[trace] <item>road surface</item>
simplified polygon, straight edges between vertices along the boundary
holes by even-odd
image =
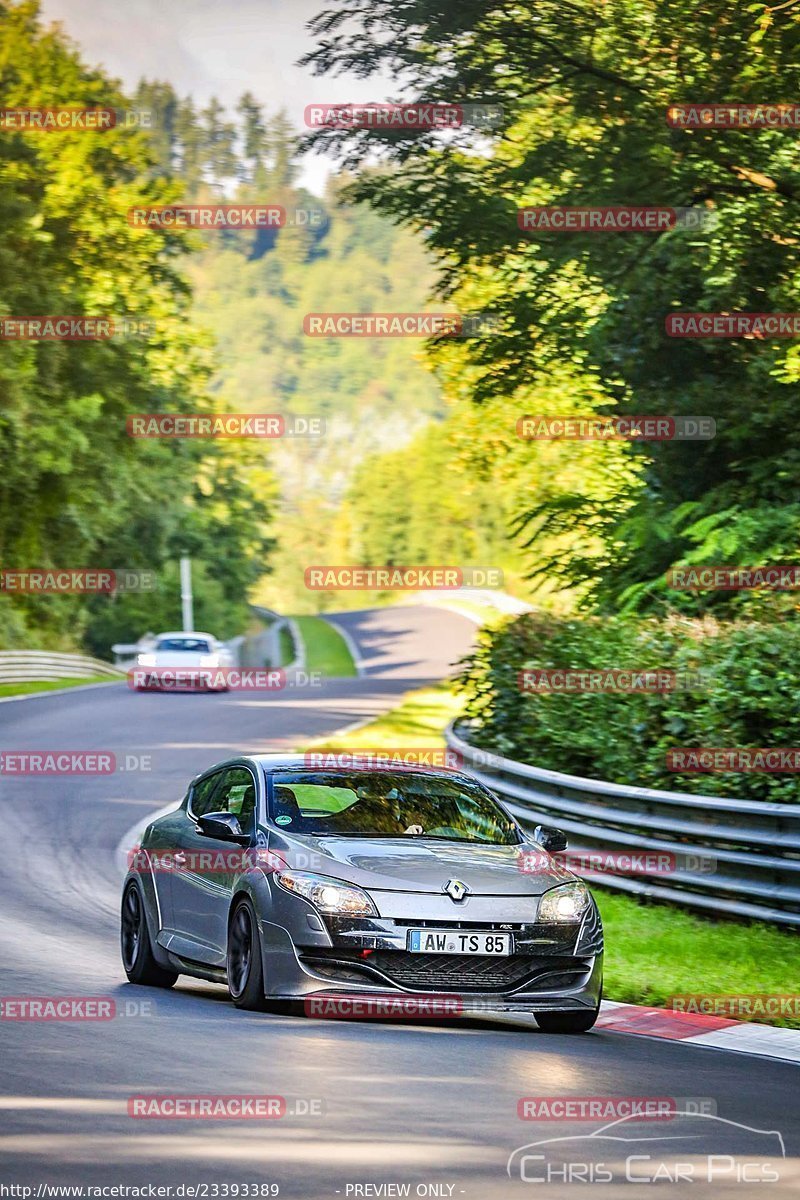
[[[3,860],[0,876],[0,950],[4,996],[112,996],[119,1016],[104,1022],[1,1021],[0,1182],[49,1195],[45,1185],[171,1187],[169,1194],[211,1196],[271,1194],[293,1198],[420,1195],[488,1200],[515,1195],[564,1195],[564,1187],[523,1182],[506,1174],[507,1158],[516,1148],[542,1138],[590,1133],[599,1123],[523,1122],[517,1115],[519,1098],[534,1096],[700,1097],[714,1104],[722,1120],[781,1132],[792,1169],[782,1166],[784,1183],[760,1190],[767,1196],[798,1188],[798,1068],[782,1062],[607,1032],[569,1038],[489,1021],[431,1023],[327,1021],[240,1012],[228,1003],[224,988],[182,978],[172,992],[135,988],[126,983],[117,953],[119,878],[114,852],[125,831],[152,811],[181,796],[189,776],[231,753],[295,747],[387,709],[405,690],[444,675],[470,645],[475,625],[455,614],[421,606],[340,615],[337,619],[355,642],[366,671],[359,677],[292,692],[211,696],[133,694],[123,685],[0,704],[1,749],[110,750],[124,769],[103,778],[5,776],[0,784]],[[128,1098],[144,1094],[284,1096],[290,1112],[278,1120],[141,1120],[128,1116]],[[697,1155],[725,1148],[730,1126],[709,1121],[695,1144]],[[749,1196],[755,1187],[723,1176],[713,1195]],[[639,1186],[612,1183],[601,1194],[636,1196]],[[579,1143],[577,1157],[600,1154]],[[580,1195],[586,1185],[575,1181],[568,1194]]]

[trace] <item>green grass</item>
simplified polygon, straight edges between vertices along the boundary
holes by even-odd
[[[299,616],[294,619],[306,649],[306,671],[319,671],[325,677],[348,677],[357,675],[355,664],[347,644],[340,634],[327,621],[315,616]]]
[[[46,681],[26,681],[8,684],[0,684],[0,696],[11,696],[37,693],[90,684],[116,682],[108,676],[99,675],[83,678],[74,678]]]
[[[665,1007],[672,995],[697,994],[704,996],[800,994],[800,959],[796,932],[786,932],[762,922],[741,923],[698,916],[676,907],[640,901],[627,895],[592,887],[601,911],[605,930],[605,995],[609,1000]],[[400,706],[353,732],[313,744],[313,749],[355,750],[442,747],[444,727],[459,714],[460,703],[445,684],[407,694]],[[800,1027],[800,1019],[758,1018],[760,1023]]]
[[[784,931],[760,921],[744,924],[701,917],[671,906],[643,903],[628,896],[593,888],[603,919],[606,939],[605,990],[608,999],[663,1007],[672,995],[693,994],[721,996],[745,994],[800,995],[800,962],[796,932]],[[800,1019],[774,1019],[767,1023],[800,1027]]]
[[[460,703],[444,684],[409,693],[400,705],[358,729],[334,739],[321,739],[313,744],[314,749],[358,750],[363,749],[418,749],[440,748],[444,746],[442,732],[446,726],[460,712]]]
[[[278,631],[279,662],[276,665],[283,668],[293,661],[295,654],[294,640],[287,624],[283,624]]]

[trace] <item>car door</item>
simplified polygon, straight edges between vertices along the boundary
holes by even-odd
[[[222,777],[223,771],[215,770],[192,784],[180,808],[157,822],[148,844],[151,854],[154,884],[157,892],[160,922],[159,943],[181,955],[186,948],[174,943],[179,930],[174,907],[174,895],[181,890],[180,879],[176,888],[176,878],[185,870],[189,845],[194,840],[196,820],[188,814],[192,805],[197,813],[210,811],[209,807],[214,792]]]
[[[213,812],[228,812],[237,816],[244,832],[253,835],[255,827],[256,781],[253,772],[243,764],[222,769],[212,790],[190,797],[187,812],[187,827],[182,841],[186,860],[172,876],[172,896],[175,930],[192,945],[192,952],[185,955],[204,963],[219,966],[225,963],[227,936],[227,921],[233,885],[237,873],[235,861],[226,867],[226,861],[237,858],[243,851],[237,844],[205,836],[199,833],[195,818]]]

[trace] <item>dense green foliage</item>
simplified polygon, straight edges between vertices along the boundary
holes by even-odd
[[[665,621],[627,617],[558,618],[538,613],[525,615],[481,636],[480,646],[460,676],[460,689],[466,700],[465,715],[477,723],[471,739],[498,753],[546,768],[594,778],[667,789],[790,802],[799,798],[796,774],[674,772],[666,768],[667,750],[688,747],[795,747],[800,745],[796,663],[800,660],[800,628],[793,622],[777,625],[676,618]],[[519,685],[519,672],[528,669],[587,669],[660,670],[684,673],[698,686],[663,692],[524,692]]]
[[[81,596],[3,597],[0,615],[0,645],[80,643],[107,656],[109,640],[134,637],[180,611],[169,565],[185,550],[196,556],[197,620],[213,616],[215,631],[230,636],[242,624],[246,589],[262,572],[267,548],[268,490],[253,491],[247,456],[204,442],[145,442],[128,437],[124,421],[128,413],[210,411],[208,341],[192,321],[187,287],[178,267],[187,242],[180,234],[136,230],[127,223],[126,210],[134,204],[165,202],[181,197],[179,182],[158,176],[148,137],[134,129],[117,128],[103,132],[6,130],[0,136],[0,309],[4,315],[145,315],[155,323],[149,335],[84,342],[4,341],[0,374],[0,558],[3,567],[142,567],[159,575],[159,593],[87,599]],[[47,105],[126,106],[126,99],[102,73],[86,68],[62,34],[41,28],[35,3],[0,4],[0,79],[5,106],[26,108]]]
[[[502,335],[474,340],[468,347],[472,397],[480,402],[515,396],[523,413],[556,364],[596,376],[605,412],[709,415],[718,420],[715,441],[637,447],[638,470],[625,473],[610,496],[598,495],[576,469],[552,495],[520,494],[517,512],[530,544],[530,568],[579,588],[604,606],[656,604],[664,594],[663,573],[674,562],[791,560],[798,552],[800,429],[794,419],[800,363],[797,347],[784,339],[676,340],[665,336],[664,319],[670,311],[791,311],[797,307],[798,240],[794,233],[800,190],[798,138],[787,129],[731,130],[668,128],[666,110],[677,101],[774,101],[800,92],[800,24],[795,6],[731,5],[722,0],[622,0],[499,4],[492,0],[453,5],[431,0],[357,0],[332,6],[314,23],[319,45],[308,59],[318,70],[393,75],[405,99],[495,104],[503,109],[497,130],[479,134],[468,128],[443,135],[374,130],[318,131],[313,139],[337,147],[350,167],[364,167],[352,194],[424,233],[442,268],[442,292],[460,304],[492,309],[502,320]],[[699,232],[673,228],[660,234],[519,233],[515,213],[524,204],[695,206],[711,219]],[[681,597],[684,608],[741,606],[749,597],[709,593]],[[552,554],[540,545],[540,531],[567,539]],[[565,389],[559,411],[576,411]]]
[[[790,800],[798,790],[792,775],[674,775],[665,769],[664,754],[672,746],[760,747],[798,745],[794,680],[800,651],[793,594],[669,590],[664,576],[672,565],[797,563],[800,550],[800,430],[795,421],[800,352],[790,338],[669,339],[664,322],[672,312],[790,312],[798,308],[800,149],[792,129],[673,128],[666,121],[671,105],[695,102],[771,103],[799,93],[800,27],[796,5],[697,5],[691,0],[618,0],[503,4],[482,0],[456,6],[432,0],[355,0],[333,4],[312,23],[318,44],[305,60],[319,72],[392,75],[403,101],[493,105],[500,114],[494,129],[421,133],[359,128],[317,130],[311,141],[336,150],[357,178],[347,194],[421,232],[440,269],[438,294],[464,310],[490,310],[500,321],[499,335],[431,346],[453,412],[444,425],[416,440],[413,462],[392,455],[361,466],[345,505],[350,542],[375,559],[417,551],[471,555],[482,540],[512,573],[521,562],[551,615],[584,606],[584,622],[537,614],[487,635],[462,680],[480,743],[540,765],[633,783]],[[526,414],[703,415],[716,419],[716,438],[696,443],[519,443],[514,422]],[[709,673],[704,690],[653,695],[522,695],[517,672],[531,666],[700,667]],[[516,214],[525,205],[690,207],[703,216],[701,225],[646,233],[520,231]],[[389,497],[406,497],[401,518],[369,486],[380,472],[397,475]],[[458,496],[446,485],[465,467]]]
[[[426,364],[422,345],[402,339],[310,338],[302,330],[305,313],[333,311],[412,311],[425,308],[436,277],[423,241],[365,206],[343,202],[341,180],[332,180],[322,199],[297,186],[299,148],[284,114],[267,117],[251,95],[241,97],[234,120],[229,120],[215,100],[199,112],[189,98],[180,100],[168,83],[143,82],[136,91],[136,104],[157,109],[160,122],[151,140],[160,172],[174,172],[184,185],[184,199],[217,198],[282,204],[289,220],[284,228],[253,233],[227,232],[200,235],[186,274],[193,290],[193,319],[213,337],[215,352],[209,390],[220,407],[230,411],[322,417],[326,425],[324,436],[274,442],[263,456],[277,474],[280,492],[274,530],[278,542],[257,598],[284,611],[312,610],[317,603],[302,584],[305,565],[328,560],[337,539],[342,498],[361,460],[404,445],[442,407],[441,390]],[[348,562],[349,545],[339,536],[340,552]],[[336,608],[342,598],[324,597]]]
[[[542,442],[532,455],[529,443],[513,437],[519,401],[514,397],[487,401],[481,405],[453,404],[446,420],[429,424],[408,446],[368,458],[356,470],[335,525],[345,547],[347,561],[374,563],[416,563],[490,566],[502,570],[506,589],[515,593],[531,591],[537,600],[560,612],[574,607],[577,597],[552,575],[539,577],[534,590],[524,577],[531,560],[531,549],[512,537],[521,498],[535,493],[542,504],[560,502],[575,479],[599,501],[612,503],[619,487],[635,475],[636,466],[629,446]],[[570,395],[570,404],[591,411],[597,403],[597,387],[586,375],[579,379],[568,368],[555,367],[536,392],[537,412],[564,410],[564,394]],[[573,554],[582,539],[545,529],[537,535],[533,552],[538,563]],[[444,385],[468,389],[469,372],[463,373],[463,351],[453,350],[439,373]],[[582,535],[587,554],[598,553],[598,540],[588,530]]]
[[[64,133],[4,132],[0,138],[0,293],[3,313],[134,314],[153,318],[153,336],[107,342],[4,342],[0,370],[0,543],[3,567],[75,566],[140,567],[157,572],[157,592],[106,597],[4,597],[0,610],[0,645],[81,645],[106,656],[111,643],[181,624],[176,558],[185,551],[194,557],[195,623],[227,637],[245,628],[247,591],[274,566],[268,598],[285,608],[308,602],[302,568],[325,550],[340,498],[360,458],[405,443],[442,404],[419,344],[307,339],[301,322],[306,311],[420,309],[433,285],[433,270],[420,241],[364,207],[343,204],[334,184],[322,201],[295,185],[298,149],[284,114],[267,118],[252,96],[243,96],[231,120],[214,100],[202,111],[165,83],[143,82],[128,100],[100,72],[88,70],[61,34],[42,30],[34,3],[0,7],[0,58],[4,96],[8,105],[88,104],[153,110],[152,129]],[[319,415],[328,423],[325,437],[272,443],[133,440],[124,430],[127,413],[224,411]],[[279,231],[191,234],[131,229],[125,215],[131,205],[197,199],[281,203],[291,223]]]

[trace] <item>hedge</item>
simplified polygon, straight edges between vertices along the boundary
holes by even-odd
[[[675,771],[667,767],[667,751],[677,748],[719,747],[724,748],[797,747],[800,761],[800,624],[789,618],[783,624],[728,623],[672,617],[663,620],[626,617],[566,619],[533,612],[481,633],[476,651],[464,662],[457,686],[466,699],[465,717],[474,723],[470,738],[482,747],[522,762],[569,773],[632,785],[787,803],[800,799],[800,775],[788,773]],[[567,668],[580,671],[593,670],[672,671],[690,687],[658,692],[526,692],[520,689],[520,671]]]

